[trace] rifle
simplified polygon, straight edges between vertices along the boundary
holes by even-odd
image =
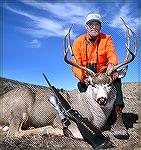
[[[91,145],[94,149],[98,150],[102,148],[109,148],[114,147],[114,145],[108,138],[104,136],[98,128],[89,122],[87,118],[83,118],[79,112],[71,108],[70,104],[65,100],[65,99],[54,86],[51,85],[47,78],[45,74],[43,72],[43,75],[46,81],[51,89],[55,95],[60,104],[58,104],[58,102],[52,102],[54,106],[56,105],[60,107],[65,110],[65,113],[69,119],[75,122],[79,130],[85,141]]]

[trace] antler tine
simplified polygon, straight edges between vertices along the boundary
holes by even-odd
[[[130,32],[131,31],[134,38],[134,54],[136,57],[137,51],[137,40],[136,35],[130,28]]]
[[[70,33],[73,25],[71,25],[68,32],[68,44],[72,50],[71,43],[70,40],[71,42],[70,37]]]
[[[70,40],[70,33],[72,26],[71,24],[71,28],[70,26],[68,33],[65,35],[64,40],[64,56],[68,55],[67,54],[69,49],[72,56],[72,50]],[[68,35],[68,48],[66,48],[66,39]],[[66,57],[64,57],[64,58],[65,58]]]
[[[123,22],[126,27],[127,31],[127,36],[129,37],[127,37],[129,45],[129,47],[127,46],[129,50],[130,48],[130,39],[129,30],[130,30],[134,38],[134,54],[136,57],[137,49],[137,42],[136,35],[131,28],[128,27],[128,25],[122,17],[119,18],[121,18]],[[127,45],[128,45],[128,44],[127,43]]]
[[[70,40],[70,33],[72,26],[69,28],[68,34],[65,35],[64,40],[64,59],[66,63],[76,67],[77,68],[81,69],[81,70],[85,71],[90,75],[95,76],[95,73],[91,70],[85,67],[84,67],[77,63],[75,58],[72,53],[72,50]],[[67,57],[68,51],[69,49],[74,60],[74,62],[69,60]],[[68,35],[68,47],[66,50],[66,39]]]
[[[135,33],[129,28],[127,23],[125,22],[123,18],[121,18],[125,26],[127,31],[126,30],[127,40],[126,48],[127,50],[126,55],[123,61],[124,62],[122,62],[119,64],[115,66],[113,71],[121,67],[122,66],[127,64],[134,60],[135,57],[137,52],[137,41]],[[132,34],[134,39],[134,51],[133,53],[130,49],[130,37],[129,32],[130,30]],[[127,58],[129,57],[129,54],[131,54],[131,58]]]
[[[128,49],[130,49],[130,37],[129,32],[128,25],[124,20],[122,17],[120,17],[124,24],[126,28],[126,32],[127,42],[127,46],[126,55],[124,60],[127,60],[129,56],[130,53],[129,53]]]
[[[121,67],[122,66],[127,64],[134,60],[135,56],[133,52],[128,49],[127,44],[126,45],[126,49],[127,47],[128,51],[132,56],[132,57],[125,60],[119,64],[115,66],[114,65],[114,70],[115,70]]]
[[[70,26],[67,36],[68,34],[68,48],[70,51],[72,57],[74,61],[75,63],[76,61],[74,54],[73,56],[71,43],[70,33],[73,25]]]
[[[67,33],[64,37],[64,56],[65,56],[67,52],[68,54],[68,48],[66,48],[66,39],[68,35]]]

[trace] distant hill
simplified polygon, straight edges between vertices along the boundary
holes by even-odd
[[[35,90],[40,88],[42,89],[45,88],[49,88],[44,86],[38,85],[30,84],[22,82],[16,80],[8,79],[1,77],[0,78],[0,95],[1,95],[14,88],[18,86],[26,86],[30,88],[34,91],[37,91]]]

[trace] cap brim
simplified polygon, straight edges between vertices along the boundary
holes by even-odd
[[[88,21],[87,20],[86,24],[90,23],[97,22],[100,24],[102,23],[98,20],[96,19],[92,19]]]

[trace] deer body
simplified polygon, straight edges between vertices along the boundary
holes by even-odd
[[[31,89],[26,87],[17,87],[10,91],[0,97],[1,102],[2,100],[3,116],[2,115],[3,119],[5,125],[9,125],[9,136],[13,135],[14,133],[19,131],[23,125],[23,128],[27,129],[29,127],[39,127],[49,125],[52,123],[56,115],[56,113],[54,109],[48,101],[48,97],[51,93],[50,89],[46,90],[41,89],[35,93],[33,93]]]
[[[20,87],[17,87],[8,92],[0,97],[0,101],[4,102],[3,103],[3,115],[2,117],[4,122],[4,126],[9,126],[9,130],[8,131],[7,136],[20,136],[24,134],[25,135],[34,132],[32,133],[37,133],[37,129],[35,130],[31,130],[31,132],[26,132],[26,131],[29,127],[33,127],[37,128],[47,126],[54,126],[54,124],[57,129],[58,128],[62,129],[62,125],[56,112],[48,100],[49,96],[53,95],[52,91],[49,89],[39,89],[35,92],[32,91],[32,89],[24,86]],[[96,101],[97,94],[97,90],[101,90],[101,88],[95,87],[91,87],[93,86],[89,85],[87,90],[86,93],[80,93],[78,90],[68,91],[68,100],[72,107],[79,112],[82,116],[87,118],[91,122],[99,128],[101,128],[105,123],[113,107],[114,101],[114,96],[109,97],[108,95],[111,95],[111,93],[108,94],[107,89],[108,88],[103,88],[107,94],[107,104],[103,107],[100,106]],[[76,126],[72,123],[73,124],[69,127],[73,126],[73,130],[75,129],[77,133],[78,132],[79,132]],[[54,133],[56,134],[63,134],[59,129],[59,132]],[[75,136],[78,138],[81,138],[80,134],[79,136]],[[41,129],[40,134],[42,134],[43,130],[42,131]],[[112,92],[113,95],[115,95],[115,92]],[[105,96],[102,94],[101,92],[101,96]],[[61,94],[66,94],[65,92]],[[22,129],[27,129],[23,131]],[[113,86],[112,89],[114,88]]]

